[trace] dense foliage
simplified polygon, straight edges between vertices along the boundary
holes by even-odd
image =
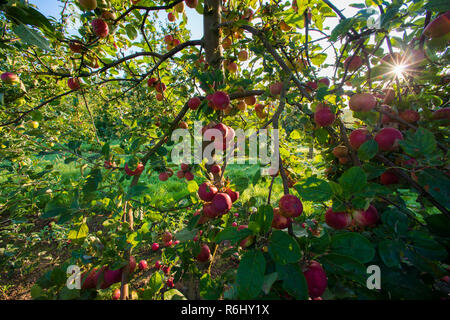
[[[440,299],[449,295],[450,190],[448,148],[450,118],[448,69],[450,30],[450,8],[447,0],[366,0],[349,5],[358,10],[356,15],[346,17],[339,9],[340,1],[312,0],[277,1],[235,0],[60,0],[63,10],[58,18],[48,18],[23,0],[0,0],[0,73],[0,266],[2,283],[43,268],[41,259],[50,253],[57,253],[30,291],[35,299],[289,299]],[[171,159],[173,130],[187,127],[194,136],[194,120],[233,136],[237,129],[255,133],[262,128],[280,129],[279,170],[266,176],[259,171],[265,164],[229,164],[218,156],[215,164],[178,164]],[[188,12],[204,22],[204,36],[193,40],[187,26]],[[70,289],[66,286],[71,264],[81,268],[81,289]],[[371,265],[379,268],[380,287],[370,289],[369,282]],[[235,145],[223,143],[226,150],[232,152]]]

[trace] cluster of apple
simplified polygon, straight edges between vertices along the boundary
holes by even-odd
[[[169,178],[173,176],[174,172],[171,168],[167,168],[167,171],[161,172],[158,177],[160,181],[164,181],[163,182],[168,180]]]
[[[229,212],[231,208],[233,203],[237,201],[239,197],[239,192],[233,190],[229,188],[223,188],[220,190],[213,184],[208,181],[203,183],[199,186],[198,193],[200,199],[205,202],[203,208],[201,212],[203,219],[202,223],[210,219],[214,219],[223,215]]]
[[[183,13],[185,8],[185,3],[190,8],[196,8],[198,4],[198,0],[186,0],[183,2],[181,2],[176,5],[175,4],[174,10],[178,13]],[[168,15],[168,19],[170,22],[174,22],[176,19],[176,17],[174,13],[173,12],[169,12]]]
[[[281,230],[287,228],[292,224],[292,220],[296,217],[300,216],[303,211],[303,206],[301,200],[294,195],[286,194],[280,198],[277,208],[274,208],[273,213],[274,213],[272,223],[272,227],[276,229],[280,229]]]
[[[88,272],[88,271],[84,272],[81,276],[81,289],[94,289],[98,287],[101,289],[105,289],[116,283],[120,282],[122,277],[122,273],[125,267],[115,270],[111,270],[108,266],[104,266],[99,269],[95,268]],[[128,266],[129,266],[130,273],[133,273],[136,268],[136,261],[134,257],[130,256],[129,262]],[[100,275],[104,275],[101,278]],[[101,283],[98,283],[100,279]]]
[[[180,165],[180,169],[177,173],[177,177],[180,179],[182,179],[184,178],[188,181],[190,181],[194,179],[194,176],[191,171],[191,166],[187,164],[183,163]]]
[[[211,122],[211,123],[203,127],[201,132],[203,137],[204,141],[214,141],[214,147],[218,150],[225,151],[229,149],[234,143],[235,133],[234,129],[222,123],[217,123]],[[214,129],[219,131],[222,136],[221,140],[215,138],[213,130],[209,129]]]
[[[158,101],[162,101],[164,98],[163,94],[166,90],[166,85],[161,81],[153,77],[147,80],[147,84],[150,90],[154,90],[157,92],[156,97],[156,98]]]
[[[115,14],[109,11],[103,11],[100,17],[92,20],[91,23],[92,30],[95,35],[100,38],[106,38],[109,33],[109,27],[107,21],[111,21],[115,20]],[[84,10],[89,11],[95,10],[97,7],[97,0],[78,0],[79,4]]]
[[[328,208],[325,215],[325,220],[328,225],[334,229],[338,230],[348,228],[346,227],[353,226],[365,227],[374,226],[379,220],[380,216],[376,208],[372,204],[365,210],[354,210],[351,213],[346,211],[338,212],[333,212],[332,208]]]

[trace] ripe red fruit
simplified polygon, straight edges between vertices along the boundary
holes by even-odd
[[[357,129],[351,132],[349,136],[349,142],[353,149],[358,150],[361,145],[367,141],[370,140],[371,137],[368,130],[364,128],[360,128],[362,129]]]
[[[303,211],[303,209],[302,202],[296,196],[288,194],[286,194],[279,200],[279,204],[280,214],[281,214],[286,217],[291,218],[297,217],[300,216]]]
[[[201,100],[197,97],[195,97],[191,98],[188,102],[188,107],[192,110],[197,110],[198,108],[201,104]]]
[[[244,98],[245,104],[250,105],[254,105],[256,102],[257,101],[255,96],[248,96],[250,97],[246,97]]]
[[[241,61],[245,61],[248,60],[248,52],[245,50],[241,50],[243,51],[240,51],[238,55],[238,59]]]
[[[78,90],[80,87],[80,80],[77,78],[69,78],[68,81],[68,87],[72,90]]]
[[[122,269],[112,270],[110,270],[108,266],[104,268],[103,277],[103,281],[100,285],[100,288],[103,289],[109,288],[112,284],[117,283],[121,281],[122,273]]]
[[[355,210],[353,213],[353,219],[356,223],[358,225],[362,227],[370,226],[375,225],[378,221],[380,217],[378,212],[376,208],[372,205],[370,205],[368,209],[364,211],[362,210]]]
[[[185,176],[185,172],[181,170],[180,169],[177,173],[177,177],[180,179],[184,178]]]
[[[141,174],[144,170],[145,168],[143,164],[141,163],[139,163],[137,167],[134,171],[129,168],[127,163],[126,165],[125,163],[125,167],[124,169],[126,174],[130,176],[137,176]]]
[[[384,185],[388,185],[395,184],[399,182],[399,178],[395,173],[393,170],[386,170],[380,177],[380,183]]]
[[[169,176],[167,172],[163,172],[159,174],[159,177],[158,177],[160,181],[167,181],[169,178]]]
[[[88,10],[93,10],[97,8],[97,0],[78,0],[79,4],[83,9]]]
[[[184,172],[190,171],[189,170],[190,168],[188,164],[182,163],[180,166],[181,170]]]
[[[168,19],[170,22],[174,22],[176,20],[175,16],[171,11],[168,15]]]
[[[213,165],[210,169],[211,173],[216,174],[220,174],[221,172],[221,168],[220,166],[216,164],[217,165]]]
[[[197,255],[196,259],[201,262],[205,262],[209,260],[210,256],[210,250],[208,246],[209,245],[204,244],[201,248],[201,250],[199,254]]]
[[[233,222],[232,225],[233,227],[237,227],[237,222]]]
[[[189,128],[188,124],[184,121],[180,121],[178,127],[182,129],[187,129]]]
[[[203,182],[199,187],[198,194],[200,199],[204,201],[209,202],[213,199],[218,190],[215,186],[208,182]]]
[[[283,84],[282,82],[278,82],[278,83],[271,84],[269,88],[270,92],[272,96],[276,96],[280,94],[282,90],[283,86]]]
[[[272,223],[272,227],[276,229],[280,229],[281,230],[287,228],[291,225],[292,221],[291,218],[288,218],[280,214],[280,212],[279,208],[274,208],[274,214]]]
[[[154,87],[154,85],[159,81],[156,78],[152,77],[153,78],[149,78],[147,81],[148,86],[152,88]]]
[[[186,171],[184,176],[187,181],[190,181],[194,179],[194,175],[190,172],[188,171],[187,173]]]
[[[432,119],[437,120],[442,120],[447,119],[445,120],[450,120],[450,107],[446,107],[437,110],[432,113]]]
[[[394,128],[384,128],[377,133],[375,137],[375,140],[378,144],[380,150],[383,151],[390,151],[397,147],[398,140],[403,140],[403,136],[401,132],[398,130]]]
[[[398,121],[394,118],[394,116],[398,116],[397,112],[387,105],[382,105],[381,108],[382,112],[383,110],[384,112],[382,115],[382,120],[381,118],[382,124],[390,124]]]
[[[376,107],[377,102],[375,96],[369,93],[363,93],[361,94],[355,94],[350,98],[349,102],[349,106],[351,110],[356,111],[369,111]]]
[[[119,300],[120,298],[121,293],[120,289],[115,289],[113,293],[112,298],[114,300]]]
[[[332,211],[332,208],[328,208],[325,215],[325,220],[327,224],[328,225],[334,229],[339,230],[339,229],[343,229],[347,227],[351,224],[352,220],[352,216],[346,212],[336,212]]]
[[[1,77],[0,75],[2,81],[6,83],[11,84],[17,83],[19,82],[19,78],[16,74],[9,72],[4,72],[6,73],[2,73]]]
[[[157,82],[155,86],[156,91],[160,93],[162,93],[166,90],[166,86],[165,84],[161,82]]]
[[[170,266],[165,266],[161,269],[163,269],[163,271],[167,276],[170,272],[171,268]]]
[[[72,52],[77,53],[81,53],[83,50],[83,46],[82,42],[81,42],[77,40],[73,40],[69,42],[69,47]]]
[[[355,71],[360,68],[363,64],[363,60],[358,56],[350,56],[352,57],[348,57],[344,62],[344,68],[351,72]]]
[[[238,191],[234,191],[228,188],[226,191],[226,192],[230,197],[232,201],[232,203],[236,202],[239,198],[239,193]]]
[[[167,280],[166,284],[169,288],[173,288],[175,286],[173,282],[174,279],[172,277]]]
[[[318,83],[316,82],[310,81],[306,83],[307,86],[313,90],[317,90],[318,86]]]
[[[323,294],[326,289],[327,285],[327,279],[326,274],[324,270],[320,264],[317,261],[311,260],[307,268],[303,273],[305,277],[307,283],[309,296],[312,298],[318,298]]]
[[[384,97],[383,104],[385,104],[389,105],[394,101],[395,97],[395,91],[392,89],[388,89],[384,90]]]
[[[159,270],[161,267],[161,263],[158,259],[155,263],[154,267]]]
[[[212,104],[218,109],[224,110],[225,109],[229,106],[230,102],[230,100],[229,95],[222,91],[217,91],[212,95],[211,100]]]
[[[212,209],[217,215],[221,215],[226,213],[231,209],[232,205],[232,201],[229,195],[225,193],[217,193],[214,197],[211,203]]]
[[[103,19],[108,21],[112,21],[116,19],[116,17],[114,13],[110,11],[103,11],[100,17]]]
[[[144,270],[147,269],[148,265],[146,260],[142,260],[140,261],[138,266],[140,270]]]
[[[404,110],[399,113],[400,118],[401,118],[407,122],[410,123],[414,123],[420,120],[420,115],[417,111],[408,109],[406,110]]]
[[[159,244],[157,243],[153,243],[151,248],[152,248],[153,251],[158,251],[159,249]]]
[[[428,24],[426,28],[424,29],[423,34],[428,37],[431,38],[439,38],[444,36],[450,33],[450,10],[445,13],[440,15]]]
[[[186,5],[190,8],[196,8],[198,4],[198,0],[185,0]]]
[[[336,117],[329,107],[325,106],[327,105],[319,104],[321,105],[318,105],[315,113],[314,114],[314,120],[317,125],[321,127],[325,127],[330,125],[335,121]]]
[[[164,42],[167,44],[172,44],[174,40],[173,36],[171,35],[166,35],[164,38]]]
[[[173,238],[172,234],[170,232],[166,231],[162,236],[163,243],[164,242],[170,242]]]
[[[327,78],[323,78],[319,80],[318,83],[321,83],[328,87],[330,86],[330,80]]]
[[[348,155],[348,150],[346,146],[338,146],[334,148],[332,152],[334,156],[338,158],[347,157]]]
[[[94,34],[100,38],[104,38],[108,36],[109,32],[109,28],[107,23],[102,19],[98,18],[92,20],[91,24]]]
[[[205,217],[210,218],[214,218],[218,216],[218,215],[211,204],[205,204],[203,207],[203,213]]]

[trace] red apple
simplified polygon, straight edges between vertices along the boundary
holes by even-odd
[[[158,251],[159,249],[159,244],[157,243],[153,243],[151,247],[152,250],[154,251]]]
[[[205,262],[209,260],[210,258],[210,250],[208,246],[209,245],[204,244],[201,248],[201,249],[200,253],[196,256],[196,259],[201,262]]]
[[[376,208],[372,205],[370,205],[368,209],[364,211],[365,210],[355,210],[353,213],[353,219],[356,223],[358,225],[362,227],[370,226],[375,225],[378,221],[380,217],[378,212]]]
[[[371,137],[368,130],[364,128],[360,128],[362,129],[357,129],[351,132],[349,136],[349,142],[353,149],[358,150],[361,145],[367,141],[371,139]]]
[[[97,18],[93,20],[92,20],[91,24],[93,31],[96,36],[100,38],[104,38],[108,36],[109,32],[109,28],[107,23],[102,19],[98,18]]]
[[[376,107],[377,101],[376,99],[372,94],[368,93],[363,93],[361,94],[355,94],[350,98],[349,102],[349,106],[351,110],[356,111],[369,111]]]
[[[318,83],[321,83],[328,87],[330,86],[330,80],[327,78],[323,78],[319,80]]]
[[[400,118],[401,118],[407,122],[410,123],[414,123],[420,120],[420,115],[417,111],[409,109],[408,109],[400,112],[399,113]]]
[[[328,225],[334,229],[339,230],[339,229],[343,229],[347,227],[351,224],[352,220],[352,216],[346,212],[336,212],[332,211],[332,208],[328,208],[325,215],[325,220],[327,224]]]
[[[120,299],[121,291],[120,289],[115,289],[113,293],[112,298],[114,300],[118,300]]]
[[[437,110],[432,113],[432,119],[435,120],[450,120],[450,107],[446,107]]]
[[[211,203],[212,209],[217,215],[221,215],[226,213],[231,209],[232,205],[232,201],[229,195],[225,193],[217,193],[216,196],[215,194]]]
[[[270,92],[272,96],[276,96],[280,94],[282,90],[283,86],[283,83],[281,82],[276,82],[278,83],[271,84],[269,88]]]
[[[393,170],[386,170],[380,177],[380,183],[384,185],[387,185],[396,184],[399,182],[399,178],[395,173]]]
[[[190,8],[196,8],[198,4],[198,0],[185,0],[186,5]]]
[[[327,285],[327,279],[325,271],[322,267],[317,261],[311,260],[305,271],[303,273],[305,277],[307,283],[309,296],[312,298],[317,298],[321,296],[325,292]]]
[[[398,144],[398,140],[403,140],[403,136],[401,132],[395,128],[391,128],[387,127],[389,128],[384,128],[377,133],[375,137],[375,140],[378,144],[380,150],[383,151],[390,151],[396,148]]]
[[[175,16],[171,11],[168,15],[168,19],[170,22],[174,22],[176,20]]]
[[[184,176],[187,181],[190,181],[194,179],[194,175],[189,171],[187,171]]]
[[[77,53],[81,53],[83,51],[84,47],[82,43],[83,42],[81,42],[77,40],[71,40],[69,43],[69,47],[72,52]]]
[[[232,201],[232,203],[236,202],[239,198],[239,192],[235,191],[232,190],[228,188],[226,191],[226,192],[230,197]]]
[[[243,50],[238,53],[238,58],[240,61],[244,61],[248,60],[248,52],[245,50]]]
[[[147,262],[146,260],[142,260],[140,261],[138,266],[140,270],[146,270],[148,266]]]
[[[169,176],[167,172],[163,172],[159,174],[159,177],[158,177],[160,181],[167,181],[169,178]]]
[[[285,195],[280,198],[279,203],[280,214],[286,217],[290,218],[294,218],[300,216],[303,211],[303,209],[302,202],[296,196],[288,194]]]
[[[279,208],[274,208],[274,214],[272,223],[272,227],[276,229],[280,229],[281,230],[287,228],[291,225],[292,221],[291,218],[288,218],[280,214],[280,212]]]
[[[208,182],[203,182],[199,187],[198,194],[200,199],[204,201],[208,202],[212,201],[218,190],[214,185]]]
[[[348,57],[344,62],[344,68],[351,72],[355,71],[360,68],[363,64],[363,60],[358,56],[350,56],[352,57]]]
[[[80,80],[77,78],[69,78],[68,81],[68,87],[72,90],[78,90],[80,87]]]
[[[211,100],[212,104],[218,109],[224,110],[225,109],[229,106],[230,102],[230,98],[229,98],[228,94],[222,91],[217,91],[212,95]]]
[[[323,104],[319,104],[317,107],[316,111],[314,114],[314,120],[316,124],[320,127],[324,127],[329,126],[335,121],[336,117],[334,113],[332,112],[330,108]]]
[[[445,13],[440,15],[432,21],[427,25],[423,32],[423,34],[429,38],[440,38],[446,36],[449,32],[450,34],[450,10]]]
[[[216,175],[221,173],[221,167],[219,165],[215,164],[216,165],[211,166],[210,171],[211,173],[216,174]]]
[[[188,107],[192,110],[197,110],[198,108],[201,104],[201,102],[200,98],[196,97],[191,98],[188,102]]]

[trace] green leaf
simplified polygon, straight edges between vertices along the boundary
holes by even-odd
[[[75,240],[81,239],[86,237],[88,235],[89,231],[89,229],[86,223],[84,223],[69,231],[68,235],[68,239]]]
[[[151,276],[148,283],[148,289],[151,296],[152,296],[159,292],[159,290],[163,288],[164,284],[163,281],[163,277],[160,272],[156,272],[151,275]]]
[[[269,249],[269,253],[275,262],[282,264],[294,263],[299,261],[301,257],[301,253],[300,248],[298,244],[293,237],[284,232],[280,230],[275,230],[270,238]]]
[[[313,177],[309,177],[307,180],[294,186],[301,198],[307,201],[323,202],[329,200],[333,196],[333,191],[327,181]]]
[[[448,0],[430,0],[424,5],[424,9],[431,11],[438,12],[444,12],[450,10],[450,6]]]
[[[433,233],[444,237],[450,237],[450,219],[446,216],[443,214],[435,214],[425,218],[425,220],[427,224],[427,228]]]
[[[192,180],[187,183],[187,188],[190,194],[191,193],[197,193],[197,192],[199,188],[199,187],[196,181]]]
[[[164,300],[187,300],[187,299],[179,290],[175,289],[171,289],[165,292],[164,293]]]
[[[358,150],[358,157],[362,160],[369,160],[373,158],[378,152],[378,143],[374,140],[369,140],[362,144]]]
[[[350,195],[355,193],[359,191],[367,184],[367,180],[365,172],[359,167],[352,167],[345,172],[338,180],[344,192],[347,197]]]
[[[302,271],[300,268],[299,264],[295,263],[296,264],[289,264],[283,265],[277,264],[276,269],[280,280],[283,280],[282,285],[285,290],[291,295],[300,300],[307,300],[309,296],[308,291],[306,280]]]
[[[265,233],[266,233],[270,230],[273,218],[273,210],[272,206],[264,204],[258,208],[258,212],[256,213],[254,217],[254,221],[258,224],[260,228],[260,232]]]
[[[252,234],[251,230],[247,228],[242,229],[238,231],[236,227],[228,227],[223,230],[216,236],[214,241],[216,242],[220,242],[226,240],[228,240],[235,244],[236,243],[248,236]]]
[[[433,134],[429,131],[423,128],[419,128],[414,134],[408,133],[405,140],[399,142],[399,144],[405,152],[407,154],[412,157],[416,158],[421,157],[428,157],[432,156],[436,149],[437,144]]]
[[[333,42],[337,41],[337,39],[341,36],[345,35],[353,26],[357,21],[357,20],[352,18],[342,19],[341,21],[333,30],[330,37],[330,41]]]
[[[48,41],[35,30],[32,29],[25,25],[21,24],[20,25],[11,27],[16,35],[21,38],[22,41],[29,45],[34,45],[38,47],[43,50],[50,51],[52,50]]]
[[[353,258],[357,260],[362,263],[366,263],[371,261],[374,257],[375,253],[375,249],[371,242],[366,238],[359,233],[349,232],[335,234],[332,238],[331,243],[332,252],[335,253],[345,255]]]
[[[264,282],[262,287],[262,291],[266,294],[269,294],[270,290],[272,286],[278,278],[278,274],[277,272],[273,272],[264,276]]]
[[[220,278],[216,279],[212,279],[210,275],[206,272],[200,279],[199,283],[199,287],[200,295],[202,299],[211,300],[217,300],[219,299],[221,295],[223,290],[223,286],[219,280],[220,280]]]
[[[397,241],[389,240],[382,240],[378,245],[378,250],[379,254],[385,265],[391,268],[396,267],[400,267],[400,254],[403,247],[402,243]]]
[[[136,29],[135,29],[133,25],[129,24],[127,26],[126,24],[125,30],[128,37],[132,40],[136,39],[137,35],[138,34]]]
[[[149,191],[149,186],[143,183],[138,183],[138,184],[131,187],[130,188],[126,196],[126,198],[127,200],[138,197]]]
[[[361,284],[366,285],[367,274],[365,266],[359,261],[348,256],[337,254],[331,253],[321,257],[320,261],[327,274],[332,274],[339,275],[345,278],[347,278],[360,283]]]
[[[264,283],[264,276],[266,268],[266,262],[263,255],[261,251],[253,250],[248,250],[243,256],[239,264],[237,272],[236,281],[238,288],[238,294],[241,299],[253,299],[257,297],[261,291]]]
[[[400,7],[400,5],[394,4],[396,5],[392,4],[394,5],[390,5],[384,14],[383,14],[380,19],[382,29],[383,28],[389,25],[397,14],[398,14]]]

